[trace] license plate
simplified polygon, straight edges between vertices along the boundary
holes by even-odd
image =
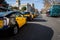
[[[0,20],[0,28],[3,28],[3,20]]]

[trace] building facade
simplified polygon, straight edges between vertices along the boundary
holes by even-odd
[[[20,10],[22,7],[26,7],[26,11],[29,12],[34,12],[35,10],[35,8],[33,2],[32,4],[26,3],[28,4],[21,4],[20,6]]]
[[[20,7],[20,0],[16,0],[16,6],[19,7]]]

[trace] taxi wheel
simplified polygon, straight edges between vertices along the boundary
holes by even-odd
[[[17,25],[15,25],[12,29],[12,34],[15,35],[19,32],[19,29]]]
[[[30,16],[30,20],[33,20],[32,16]]]
[[[16,23],[15,18],[11,18],[10,24],[11,30],[12,35],[13,35],[17,34],[19,30],[17,22]]]

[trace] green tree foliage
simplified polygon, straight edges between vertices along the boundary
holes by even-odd
[[[24,7],[21,8],[21,11],[25,11],[26,9],[25,5]]]
[[[19,8],[17,7],[11,7],[12,10],[19,10]]]
[[[0,0],[0,6],[8,8],[9,4],[4,0]]]

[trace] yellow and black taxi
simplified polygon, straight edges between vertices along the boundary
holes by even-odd
[[[39,12],[35,12],[34,14],[34,18],[38,16],[39,16]]]
[[[0,31],[3,30],[11,29],[10,30],[12,34],[17,34],[19,30],[19,28],[21,28],[25,23],[26,25],[26,18],[22,16],[24,15],[20,15],[22,14],[18,11],[6,11],[5,9],[1,9],[0,7]]]
[[[33,20],[34,16],[31,12],[23,12],[24,17],[28,18],[26,19],[29,20]]]

